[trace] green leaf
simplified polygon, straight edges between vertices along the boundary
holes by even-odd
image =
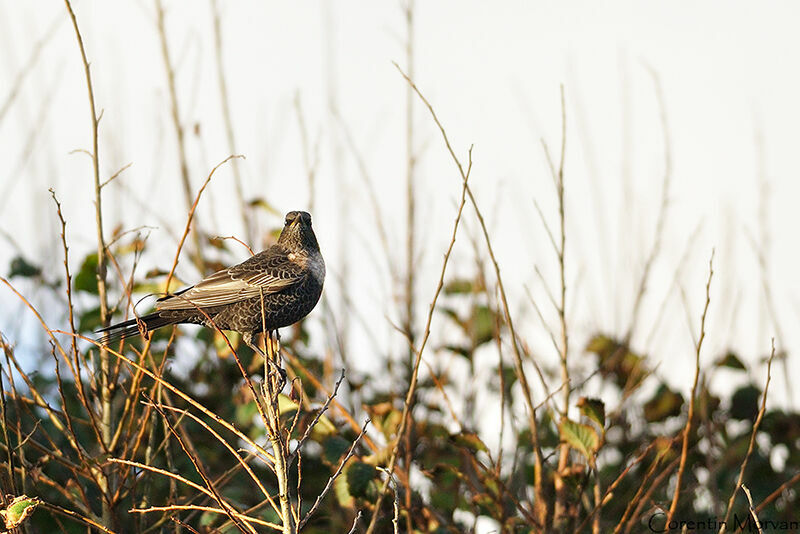
[[[367,498],[371,496],[369,491],[371,483],[377,479],[378,475],[378,470],[374,467],[368,464],[357,461],[350,463],[347,470],[343,475],[347,481],[349,493],[355,497]]]
[[[472,353],[469,348],[458,345],[452,344],[448,344],[442,347],[442,348],[449,351],[461,356],[469,360],[472,358]]]
[[[470,279],[458,278],[453,280],[452,280],[446,284],[443,290],[446,295],[459,294],[469,294],[473,292],[473,283]]]
[[[248,426],[252,424],[257,411],[257,407],[255,402],[245,402],[237,405],[235,409],[235,419],[238,425],[243,426]]]
[[[82,332],[92,332],[101,327],[102,325],[100,308],[97,307],[92,309],[87,310],[80,314],[79,319],[78,330]]]
[[[13,499],[5,510],[0,510],[0,515],[4,520],[5,528],[11,530],[19,527],[26,518],[30,516],[39,504],[41,504],[41,500],[35,497],[31,498],[25,495],[21,495]]]
[[[10,269],[8,277],[12,278],[16,276],[28,278],[39,276],[41,273],[41,268],[30,263],[21,256],[15,256],[10,263]]]
[[[587,351],[597,354],[599,361],[599,373],[605,378],[610,378],[620,388],[624,390],[630,390],[638,386],[648,374],[644,357],[633,353],[627,344],[616,340],[608,336],[600,334],[592,338],[586,347]]]
[[[355,499],[350,492],[345,473],[343,473],[334,481],[334,491],[339,502],[340,506],[348,508],[353,507]],[[345,468],[345,472],[348,470],[349,466]]]
[[[581,397],[578,401],[577,405],[582,415],[583,415],[596,423],[603,430],[605,426],[605,407],[602,400],[594,398]]]
[[[588,461],[593,462],[594,456],[599,448],[600,444],[600,439],[597,433],[591,426],[574,422],[568,419],[564,419],[559,425],[559,433],[561,441],[565,442],[570,446],[582,454]]]
[[[322,441],[323,453],[322,460],[331,465],[337,465],[343,455],[348,451],[352,444],[347,440],[340,436],[332,436]]]
[[[98,294],[97,281],[98,255],[95,253],[86,256],[80,269],[74,279],[74,289],[88,292],[94,294]]]
[[[482,441],[477,434],[470,432],[463,431],[457,434],[453,434],[451,437],[456,444],[469,450],[474,453],[479,452],[488,452],[488,448]]]
[[[494,339],[496,320],[496,314],[487,306],[480,305],[473,309],[472,324],[472,334],[474,337],[476,346],[485,343]]]
[[[334,484],[334,489],[340,504],[345,507],[353,506],[355,498],[362,498],[371,499],[376,495],[378,490],[375,483],[378,479],[378,471],[375,467],[359,461],[350,461],[336,480]]]
[[[261,197],[257,197],[250,200],[248,203],[250,207],[257,207],[262,209],[269,213],[274,215],[281,216],[282,214],[278,209]]]
[[[761,392],[759,388],[751,384],[742,387],[735,391],[731,399],[731,405],[730,414],[732,418],[743,420],[754,420],[759,410],[759,403]]]
[[[318,441],[328,436],[333,435],[336,431],[336,427],[330,419],[326,415],[322,415],[312,429],[312,433],[311,434],[312,438]]]
[[[732,351],[727,351],[724,355],[720,356],[714,364],[717,367],[725,367],[738,370],[746,370],[746,367],[739,357]]]
[[[293,418],[295,414],[299,407],[299,404],[291,399],[285,394],[278,394],[278,407],[279,413],[281,417]]]
[[[684,402],[683,396],[679,393],[672,391],[667,385],[662,383],[657,390],[652,398],[644,404],[644,413],[645,419],[649,422],[658,422],[663,421],[670,417],[679,415]]]

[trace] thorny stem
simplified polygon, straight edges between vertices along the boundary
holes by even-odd
[[[774,337],[772,340],[771,352],[767,364],[767,377],[765,387],[762,396],[762,400],[760,408],[753,426],[747,452],[741,465],[736,485],[732,494],[728,502],[725,518],[720,529],[719,533],[722,534],[726,531],[728,521],[733,508],[734,500],[740,487],[746,489],[743,483],[745,471],[750,457],[754,449],[757,433],[766,410],[767,395],[771,379],[771,366],[776,353]],[[751,511],[753,511],[751,501]],[[748,493],[748,501],[750,497]],[[754,518],[758,521],[757,517]]]
[[[386,471],[393,474],[399,452],[400,444],[407,429],[412,399],[416,390],[418,374],[423,352],[426,346],[430,333],[430,329],[434,311],[439,296],[444,286],[444,280],[449,259],[454,246],[463,211],[466,201],[467,184],[472,166],[472,147],[469,151],[469,164],[465,173],[459,162],[462,181],[462,188],[461,197],[452,233],[451,241],[445,254],[437,287],[430,305],[425,328],[419,349],[414,349],[416,356],[405,401],[399,429],[393,445],[391,457]],[[366,534],[372,534],[376,526],[382,502],[391,480],[389,475],[385,480],[377,498],[372,516]]]
[[[406,247],[405,308],[404,332],[408,339],[409,346],[408,355],[408,368],[410,372],[415,359],[414,350],[415,343],[414,320],[415,292],[415,232],[416,224],[415,179],[416,157],[414,151],[414,93],[411,87],[407,85],[406,98],[406,194],[407,198],[406,213],[407,236]],[[410,76],[414,77],[414,0],[406,0],[405,12],[406,26],[406,67]],[[411,461],[411,434],[406,432],[404,445],[406,477],[408,480]],[[411,508],[411,491],[405,493],[405,500],[406,510]],[[407,514],[408,524],[408,531],[412,531],[411,518]],[[413,406],[414,399],[412,396],[410,400]]]
[[[448,137],[432,106],[409,77],[408,77],[395,62],[395,66],[425,105],[439,129],[448,150],[461,175],[464,189],[473,207],[480,226],[495,273],[503,307],[505,321],[509,328],[516,375],[518,376],[527,410],[528,421],[530,428],[531,441],[534,457],[534,485],[536,516],[540,524],[544,526],[547,516],[547,512],[543,490],[542,480],[543,459],[538,440],[538,433],[532,394],[523,366],[523,359],[512,319],[504,285],[500,274],[500,270],[482,213],[479,208],[467,180],[471,166],[465,172],[461,163],[453,150]]]
[[[409,340],[409,365],[413,364],[415,339],[413,330],[414,314],[414,286],[415,240],[415,208],[414,175],[416,160],[414,153],[413,109],[414,99],[414,93],[412,87],[408,85],[406,95],[406,156],[407,160],[406,179],[406,194],[407,198],[406,213],[407,234],[406,247],[405,309],[404,330]],[[407,0],[405,11],[407,33],[406,44],[406,58],[409,77],[413,78],[414,74],[413,49],[413,0]]]
[[[69,0],[64,1],[72,22],[82,59],[86,81],[91,118],[93,175],[95,196],[95,218],[97,237],[97,265],[96,278],[100,308],[100,318],[102,326],[109,326],[108,303],[106,285],[106,248],[103,229],[101,187],[99,165],[98,134],[99,119],[97,115],[90,67],[75,14]],[[112,381],[110,376],[109,355],[105,347],[100,347],[101,387],[101,424],[102,446],[107,450],[112,438],[114,423],[111,403],[112,393]],[[100,488],[104,495],[102,502],[102,519],[105,527],[111,527],[113,511],[111,505],[111,497],[114,493],[113,477],[106,471],[100,481]]]
[[[713,275],[713,264],[714,253],[713,249],[709,263],[709,273],[706,285],[706,296],[704,308],[701,318],[700,331],[695,349],[695,371],[688,411],[687,420],[683,433],[682,449],[673,498],[667,516],[666,524],[669,524],[672,520],[677,507],[683,476],[685,470],[688,454],[688,447],[694,413],[698,382],[700,371],[700,355],[703,342],[706,334],[705,329],[706,317],[710,302],[710,288]]]
[[[562,421],[568,418],[570,395],[570,378],[568,366],[568,334],[566,318],[566,288],[565,265],[565,245],[566,241],[565,222],[564,179],[564,163],[566,143],[566,115],[564,89],[561,85],[562,129],[561,150],[560,161],[556,177],[556,182],[559,210],[560,240],[556,251],[558,256],[560,279],[560,302],[557,308],[561,330],[560,360],[561,374],[561,382],[566,386],[562,388],[562,398],[561,415]],[[556,503],[554,515],[554,521],[558,526],[566,519],[567,511],[566,507],[567,495],[567,488],[561,474],[567,469],[569,458],[569,445],[565,442],[560,445],[558,467],[554,483],[556,492]]]

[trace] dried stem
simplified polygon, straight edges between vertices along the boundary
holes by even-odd
[[[568,364],[569,342],[566,315],[566,288],[565,255],[566,234],[565,225],[564,174],[564,166],[566,142],[566,106],[563,86],[561,86],[562,131],[561,144],[561,151],[558,170],[553,169],[553,177],[556,184],[559,213],[559,226],[560,232],[558,244],[556,251],[558,260],[560,287],[559,301],[556,307],[559,319],[560,329],[560,342],[559,349],[562,390],[561,416],[562,421],[568,418],[570,395],[570,377]],[[567,488],[561,475],[568,469],[570,446],[565,441],[560,444],[557,472],[554,481],[556,500],[554,512],[554,524],[559,527],[567,518]]]
[[[439,296],[444,286],[444,281],[449,260],[456,240],[457,234],[466,200],[467,186],[472,166],[472,147],[468,153],[469,162],[466,172],[456,158],[462,179],[462,185],[461,198],[453,227],[452,236],[443,260],[439,281],[429,308],[426,324],[419,349],[414,349],[416,355],[405,400],[400,424],[392,450],[392,454],[387,469],[389,473],[393,473],[399,452],[400,444],[407,429],[410,417],[410,409],[417,385],[418,374],[423,352],[429,338],[432,319]],[[371,534],[375,528],[383,499],[390,483],[390,477],[387,477],[381,489],[366,533]]]
[[[726,532],[727,523],[732,512],[734,501],[739,489],[744,487],[744,474],[751,456],[754,449],[757,433],[766,410],[766,404],[768,391],[771,379],[771,366],[776,353],[774,337],[772,340],[771,352],[767,364],[767,377],[760,408],[753,426],[747,451],[741,465],[736,485],[728,502],[725,517],[719,532],[721,534]],[[753,511],[749,493],[747,492],[751,505],[751,509],[758,524],[758,520]]]
[[[329,479],[324,489],[318,496],[312,506],[297,526],[298,531],[303,527],[316,511],[323,500],[332,487],[334,482],[342,472],[349,459],[354,455],[355,448],[366,432],[367,426],[370,422],[368,418],[364,423],[359,434],[353,442],[345,457],[342,459],[333,475]]]
[[[195,211],[198,205],[201,196],[218,168],[230,160],[237,158],[244,158],[244,155],[230,155],[215,166],[211,171],[194,198],[190,205],[186,226],[178,244],[172,266],[166,280],[165,291],[169,293],[170,284],[174,275],[183,246],[188,235],[190,233]]]
[[[713,275],[713,264],[714,252],[713,249],[709,263],[709,273],[706,285],[706,297],[700,325],[700,332],[695,347],[695,370],[686,424],[683,430],[683,435],[682,448],[673,497],[667,516],[666,524],[670,524],[677,508],[683,476],[686,466],[688,454],[689,442],[695,408],[698,382],[700,371],[700,355],[703,342],[706,334],[705,329],[706,317],[710,302],[710,288]]]
[[[523,359],[518,340],[511,316],[510,309],[499,267],[484,219],[466,179],[471,168],[471,149],[469,161],[470,165],[466,172],[451,146],[449,139],[432,106],[409,77],[408,77],[395,62],[395,66],[404,78],[412,87],[417,95],[427,108],[442,135],[445,145],[460,173],[464,189],[473,207],[480,226],[495,273],[503,307],[505,321],[509,328],[514,357],[515,371],[519,379],[526,405],[532,446],[534,457],[534,486],[536,513],[537,520],[542,525],[546,524],[547,514],[542,476],[543,460],[538,440],[538,433],[532,394],[523,366]]]
[[[91,119],[93,176],[95,197],[95,218],[97,238],[97,266],[96,277],[100,310],[100,318],[103,328],[109,325],[108,301],[106,283],[106,247],[103,229],[101,188],[99,164],[99,138],[98,133],[99,119],[97,114],[90,68],[76,17],[69,0],[64,1],[72,22],[84,68]],[[114,425],[112,406],[112,391],[113,383],[110,373],[108,352],[104,347],[100,347],[101,387],[101,414],[100,427],[103,446],[107,449],[111,442]],[[111,507],[111,495],[115,492],[113,476],[106,472],[100,484],[100,489],[103,494],[103,524],[107,527],[111,527],[113,520],[113,511]]]

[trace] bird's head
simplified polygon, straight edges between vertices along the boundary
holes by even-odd
[[[307,212],[303,211],[292,211],[286,214],[285,225],[278,239],[279,244],[291,250],[301,250],[307,252],[319,251],[318,243],[312,227],[311,215]]]

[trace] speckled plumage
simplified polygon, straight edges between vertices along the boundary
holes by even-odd
[[[311,217],[307,212],[294,211],[287,214],[285,226],[276,244],[241,263],[207,277],[197,284],[181,291],[158,299],[155,312],[140,318],[149,331],[169,325],[181,323],[193,323],[242,333],[246,343],[250,346],[252,337],[262,331],[264,323],[268,331],[291,325],[305,317],[315,306],[320,298],[325,276],[325,266],[311,224]],[[140,333],[135,319],[101,329],[105,333],[99,340],[104,343]],[[264,307],[262,315],[262,295]]]

